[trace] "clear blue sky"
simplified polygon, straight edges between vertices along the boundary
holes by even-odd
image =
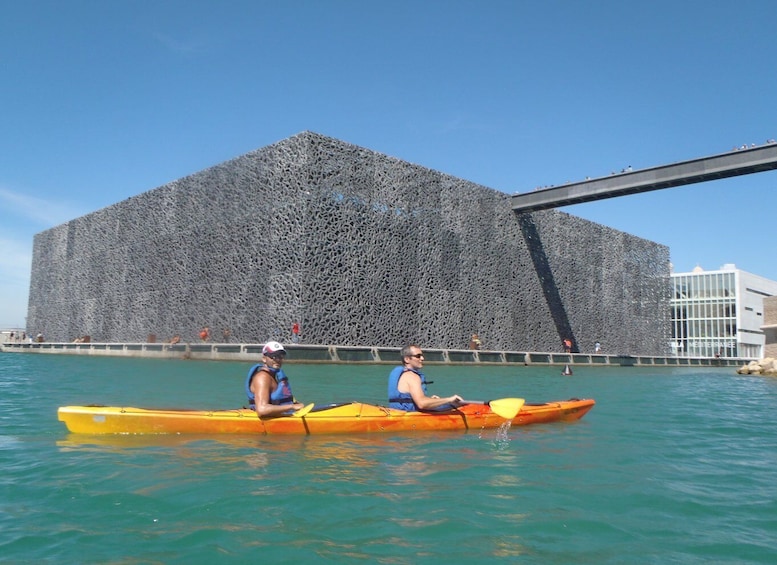
[[[777,4],[772,0],[659,0],[648,2],[553,0],[221,0],[0,0],[0,327],[23,326],[26,314],[33,237],[36,233],[305,130],[313,131],[510,193],[606,174],[630,165],[636,169],[714,154],[777,137]],[[563,208],[567,212],[670,246],[675,272],[717,268],[726,263],[777,281],[774,220],[777,209],[777,171]]]

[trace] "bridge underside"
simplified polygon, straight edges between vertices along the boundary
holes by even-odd
[[[762,146],[734,151],[723,154],[645,169],[636,170],[540,190],[528,193],[513,195],[512,200],[512,209],[517,212],[526,212],[542,210],[610,198],[719,179],[777,169],[777,144],[770,143]]]

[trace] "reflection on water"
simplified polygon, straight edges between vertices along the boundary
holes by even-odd
[[[250,495],[265,495],[275,487],[268,485],[268,475],[278,472],[279,467],[292,474],[306,473],[309,487],[323,488],[328,484],[370,485],[379,480],[386,488],[375,492],[376,496],[396,496],[392,489],[421,484],[433,475],[467,474],[473,465],[482,465],[484,458],[498,457],[491,463],[502,465],[513,464],[505,451],[509,443],[509,425],[501,429],[485,431],[477,436],[458,432],[427,432],[399,434],[369,434],[350,436],[290,436],[212,435],[90,435],[70,434],[55,443],[60,453],[102,459],[122,456],[121,467],[131,468],[150,457],[177,463],[166,472],[167,479],[174,480],[178,472],[195,475],[248,471],[245,479],[260,483],[251,488]],[[494,485],[511,485],[508,475],[495,474],[487,481]]]

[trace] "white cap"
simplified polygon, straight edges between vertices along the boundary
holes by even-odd
[[[264,346],[262,351],[263,355],[273,354],[278,352],[282,352],[286,353],[286,351],[281,343],[274,341],[268,341]]]

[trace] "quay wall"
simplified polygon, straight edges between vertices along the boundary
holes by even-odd
[[[355,346],[398,347],[411,341],[432,350],[466,348],[471,335],[477,332],[486,348],[497,350],[554,351],[564,339],[571,339],[574,351],[592,351],[597,340],[607,350],[654,356],[669,354],[669,248],[556,210],[516,215],[509,194],[314,133],[305,132],[41,232],[34,237],[27,334],[62,343],[87,335],[94,342],[167,341],[177,334],[182,341],[195,342],[201,327],[208,326],[214,339],[242,342],[289,341],[293,322],[300,323],[303,342]]]
[[[425,364],[527,365],[618,366],[681,366],[739,367],[751,359],[719,358],[697,358],[666,356],[592,354],[543,352],[497,351],[478,351],[458,349],[434,349],[424,348]],[[9,353],[62,354],[94,356],[133,357],[203,360],[261,362],[262,344],[214,343],[180,343],[175,345],[154,343],[45,343],[18,343],[0,344],[0,351]],[[399,348],[322,345],[288,345],[289,356],[288,363],[293,364],[372,363],[397,364],[399,359]]]

